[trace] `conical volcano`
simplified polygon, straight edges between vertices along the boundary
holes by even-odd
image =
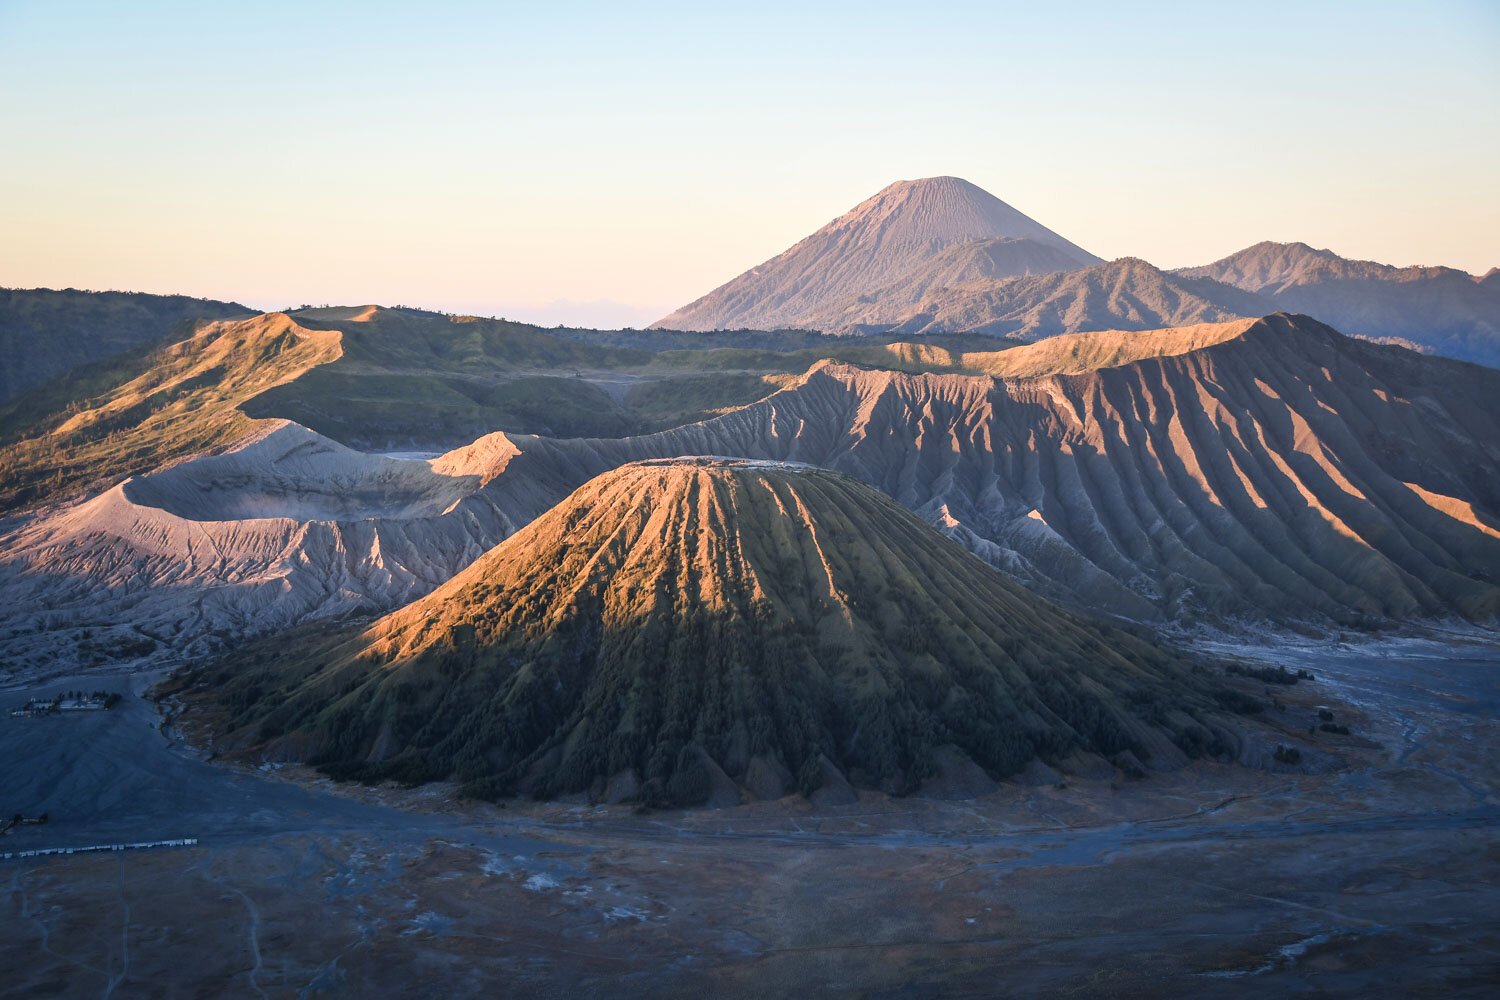
[[[1011,583],[882,494],[844,475],[792,465],[723,459],[681,459],[628,465],[591,481],[431,595],[357,633],[286,651],[287,643],[252,651],[220,668],[209,689],[230,708],[238,745],[313,760],[337,776],[418,781],[457,778],[478,795],[590,793],[690,805],[725,787],[772,797],[832,780],[899,793],[912,790],[944,760],[967,758],[994,779],[1081,751],[1135,757],[1163,765],[1227,743],[1212,721],[1212,682],[1171,653],[1121,630],[1085,621]]]
[[[683,330],[798,327],[823,328],[831,307],[893,284],[921,286],[975,279],[1066,271],[1101,263],[1099,259],[975,185],[954,176],[897,181],[778,255],[659,321],[655,326]],[[967,248],[960,254],[942,252],[961,246]]]

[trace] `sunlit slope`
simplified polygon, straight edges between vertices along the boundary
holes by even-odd
[[[239,304],[174,295],[41,289],[0,289],[0,391],[0,406],[38,386],[85,366],[118,357],[160,341],[193,322],[251,315],[253,311]]]
[[[1258,320],[1243,319],[1152,330],[1104,330],[1054,336],[1032,343],[1006,345],[992,341],[990,349],[984,349],[986,338],[971,336],[927,337],[841,351],[839,358],[857,364],[914,372],[978,374],[1018,378],[1081,373],[1117,367],[1149,358],[1176,356],[1218,344],[1246,333]]]
[[[182,459],[220,450],[254,432],[255,422],[238,408],[246,401],[340,355],[339,334],[307,328],[283,313],[206,324],[190,337],[88,382],[86,394],[65,400],[57,395],[72,383],[62,383],[22,398],[4,418],[0,450],[0,512],[108,487],[128,475],[150,471]],[[19,407],[33,402],[30,412]]]
[[[951,744],[995,778],[1013,773],[1038,756],[1125,752],[1167,767],[1187,753],[1230,752],[1235,740],[1211,714],[1224,692],[1181,660],[1132,635],[1078,619],[1010,582],[880,493],[844,476],[819,470],[715,459],[629,465],[592,481],[425,599],[384,618],[363,633],[292,651],[261,647],[201,677],[231,713],[232,740],[318,761],[338,775],[426,780],[456,777],[481,795],[524,790],[540,796],[630,786],[646,801],[700,802],[726,780],[782,793],[819,787],[827,761],[858,784],[905,792],[934,770],[933,752]]]

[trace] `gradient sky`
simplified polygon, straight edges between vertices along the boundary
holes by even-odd
[[[276,308],[291,304],[383,302],[575,324],[642,325],[776,253],[897,178],[962,175],[1101,257],[1141,256],[1163,267],[1204,263],[1263,239],[1296,240],[1394,264],[1443,263],[1478,272],[1500,264],[1500,4],[1492,0],[1410,3],[1157,3],[522,3],[85,3],[0,1],[0,285],[178,291]]]

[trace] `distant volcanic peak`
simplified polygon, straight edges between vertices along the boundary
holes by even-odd
[[[950,176],[895,182],[772,259],[753,268],[653,325],[683,330],[820,328],[828,308],[903,281],[923,290],[933,283],[967,277],[1042,273],[1092,265],[1101,260],[970,183]],[[941,259],[944,249],[985,241],[1012,245],[992,248],[990,262],[977,264],[980,274],[970,274]]]
[[[1291,258],[1303,258],[1314,257],[1324,259],[1344,259],[1328,248],[1318,248],[1301,241],[1282,242],[1274,241],[1262,241],[1241,252],[1242,254],[1253,255],[1279,254]]]
[[[998,239],[1027,239],[1072,251],[1079,256],[1079,263],[1096,262],[1096,258],[972,183],[957,177],[943,176],[895,182],[826,227],[830,229],[872,228],[875,240],[883,244],[930,243],[944,246],[976,240]]]
[[[1110,755],[1129,750],[1164,767],[1218,738],[1187,714],[1210,710],[1213,693],[1185,662],[1147,642],[1084,622],[1001,577],[888,497],[842,474],[774,463],[698,457],[631,464],[596,478],[436,592],[370,628],[296,657],[252,653],[246,666],[224,668],[221,694],[230,705],[252,690],[291,692],[245,701],[232,725],[244,736],[321,749],[316,758],[336,774],[423,781],[455,776],[479,795],[524,791],[543,796],[624,786],[645,801],[693,804],[744,788],[763,798],[818,789],[834,768],[858,785],[905,792],[934,770],[934,753],[951,746],[996,777],[1081,749]]]
[[[1316,248],[1301,242],[1283,243],[1264,241],[1204,266],[1180,269],[1177,273],[1187,276],[1208,277],[1251,291],[1275,294],[1303,285],[1331,281],[1406,281],[1468,275],[1453,268],[1425,265],[1401,267],[1364,259],[1346,258],[1328,249]]]

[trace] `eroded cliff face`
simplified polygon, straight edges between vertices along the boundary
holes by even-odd
[[[1210,346],[1086,373],[1017,379],[897,374],[825,364],[799,386],[720,418],[655,436],[617,441],[516,440],[521,452],[485,490],[521,518],[549,484],[558,492],[625,460],[690,453],[745,455],[807,462],[852,473],[955,534],[992,562],[1049,593],[1127,614],[1175,615],[1196,610],[1239,616],[1444,617],[1490,618],[1496,613],[1500,556],[1493,512],[1500,509],[1495,373],[1352,341],[1307,319],[1277,316],[1246,326],[1239,335]]]
[[[93,630],[100,647],[144,631],[165,647],[195,651],[307,618],[386,611],[427,593],[596,475],[640,459],[717,455],[800,462],[845,472],[884,492],[1010,575],[1048,595],[1082,607],[1148,620],[1264,620],[1492,619],[1500,605],[1500,372],[1351,340],[1304,317],[1277,316],[1250,323],[1158,333],[1085,335],[1054,349],[1039,344],[1008,362],[1026,376],[913,375],[822,363],[789,389],[714,419],[647,436],[597,441],[495,434],[427,463],[397,462],[352,452],[291,424],[228,453],[138,478],[81,506],[12,524],[0,541],[1,641],[14,669],[42,657],[78,658],[81,629]]]

